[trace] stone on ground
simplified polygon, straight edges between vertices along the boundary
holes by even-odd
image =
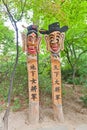
[[[75,129],[78,130],[87,130],[87,125],[85,124],[79,126]]]
[[[69,129],[65,126],[59,125],[60,126],[53,127],[41,128],[38,130],[67,130]]]

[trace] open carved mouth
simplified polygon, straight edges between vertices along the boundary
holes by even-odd
[[[32,54],[36,54],[36,48],[33,46],[29,46],[28,49],[28,53]]]
[[[51,44],[51,48],[53,51],[57,51],[59,48],[58,44]]]

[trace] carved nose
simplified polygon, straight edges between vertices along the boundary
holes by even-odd
[[[32,40],[32,44],[34,44],[34,40]]]
[[[54,43],[58,43],[59,41],[59,39],[54,39]]]

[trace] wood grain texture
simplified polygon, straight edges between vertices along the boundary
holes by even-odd
[[[27,58],[27,63],[28,77],[28,82],[29,96],[29,122],[32,123],[37,123],[39,120],[39,94],[38,79],[38,70],[37,59],[37,55],[35,59],[35,57],[31,57],[31,56]]]
[[[51,55],[51,66],[52,80],[52,98],[53,104],[54,114],[54,118],[60,121],[61,122],[65,121],[64,120],[62,106],[62,96],[61,92],[62,94],[61,85],[61,66],[59,58],[58,59]]]

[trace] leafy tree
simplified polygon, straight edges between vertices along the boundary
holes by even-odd
[[[86,74],[86,70],[87,62],[86,64],[87,50],[87,9],[87,4],[86,0],[39,0],[38,2],[35,0],[23,0],[25,1],[19,0],[14,0],[16,1],[10,0],[3,0],[1,1],[0,2],[0,20],[1,18],[0,25],[0,50],[2,50],[3,54],[3,55],[0,54],[1,61],[0,68],[2,65],[2,61],[7,61],[7,59],[9,63],[8,67],[11,68],[13,64],[13,62],[11,62],[15,59],[16,51],[16,44],[14,44],[15,40],[13,36],[13,31],[11,31],[6,27],[4,25],[4,21],[6,21],[10,19],[12,24],[14,27],[17,40],[17,47],[19,47],[18,51],[17,49],[17,53],[19,56],[19,62],[18,67],[16,71],[16,75],[15,79],[16,83],[14,84],[16,89],[16,87],[19,83],[20,85],[18,92],[24,90],[24,86],[27,86],[27,78],[24,79],[26,83],[24,84],[21,83],[20,80],[21,79],[22,82],[23,76],[26,75],[25,77],[27,77],[27,70],[23,70],[24,74],[24,75],[21,72],[20,72],[26,64],[25,57],[26,57],[21,51],[21,47],[19,46],[18,39],[18,27],[17,23],[22,20],[22,18],[26,20],[28,24],[29,24],[33,23],[38,25],[39,29],[44,28],[44,29],[48,29],[48,25],[54,22],[58,21],[61,25],[59,26],[68,25],[69,29],[66,33],[65,42],[65,48],[63,52],[61,52],[62,69],[64,80],[74,84],[79,83],[83,85],[86,85],[86,78],[87,80]],[[46,44],[43,36],[42,35],[41,52],[38,59],[39,61],[39,67],[40,87],[45,92],[49,93],[49,89],[51,85],[50,82],[51,71],[50,64],[50,53],[47,52],[46,48]],[[21,75],[20,79],[18,81],[17,75],[19,78],[19,75]],[[14,93],[18,94],[18,93],[15,88]],[[6,67],[2,69],[5,71]],[[10,53],[14,51],[14,54]],[[46,81],[49,80],[49,82]]]
[[[87,33],[86,29],[87,27],[86,22],[86,18],[87,14],[86,16],[87,10],[86,12],[87,5],[86,1],[79,1],[74,0],[74,1],[69,3],[71,3],[71,5],[68,3],[67,7],[68,5],[67,9],[66,9],[69,15],[68,14],[69,30],[66,37],[67,37],[65,43],[66,44],[65,47],[65,54],[67,58],[68,62],[72,69],[73,77],[72,76],[73,82],[74,85],[75,83],[75,76],[78,68],[76,67],[78,67],[78,63],[80,59],[81,55],[87,53],[87,46],[86,42],[87,42],[86,36],[87,38]],[[65,56],[64,58],[66,59]]]
[[[79,0],[78,1],[76,0],[71,1],[69,0],[49,0],[47,1],[41,0],[38,2],[37,2],[34,0],[31,3],[30,1],[28,5],[31,5],[31,8],[33,13],[33,17],[32,19],[34,23],[38,24],[40,28],[44,28],[47,29],[49,24],[53,22],[58,21],[61,23],[61,27],[63,25],[68,25],[69,29],[67,33],[66,32],[65,44],[65,48],[64,52],[61,53],[62,60],[63,64],[67,64],[66,60],[68,60],[68,64],[70,65],[72,74],[72,80],[74,87],[75,81],[75,77],[77,70],[78,62],[80,59],[81,55],[87,53],[87,43],[86,45],[87,39],[86,40],[87,34],[87,30],[86,32],[87,24],[86,26],[87,18],[87,9],[86,11],[87,6],[87,2],[84,0],[83,1]],[[42,47],[44,48],[45,46],[44,42],[41,43],[43,43]],[[68,76],[67,78],[69,78]]]
[[[23,2],[21,0],[21,5],[20,3],[21,9],[21,14],[20,12],[20,8],[19,10],[19,14],[18,16],[16,11],[18,10],[15,11],[16,8],[12,8],[13,4],[12,1],[9,1],[9,2],[4,0],[2,0],[2,7],[4,4],[4,7],[1,8],[4,8],[5,7],[6,12],[5,10],[5,12],[8,16],[15,30],[16,40],[16,48],[17,52],[16,50],[16,56],[14,66],[11,74],[10,83],[8,95],[8,106],[5,113],[4,118],[3,116],[4,122],[4,126],[6,130],[8,130],[8,116],[10,108],[11,98],[12,89],[13,85],[13,81],[14,77],[17,64],[18,63],[19,49],[18,34],[18,30],[17,23],[20,19],[21,21],[21,19],[23,15],[25,5],[26,1],[26,0]],[[10,2],[10,4],[8,3]],[[11,4],[11,8],[10,6]]]

